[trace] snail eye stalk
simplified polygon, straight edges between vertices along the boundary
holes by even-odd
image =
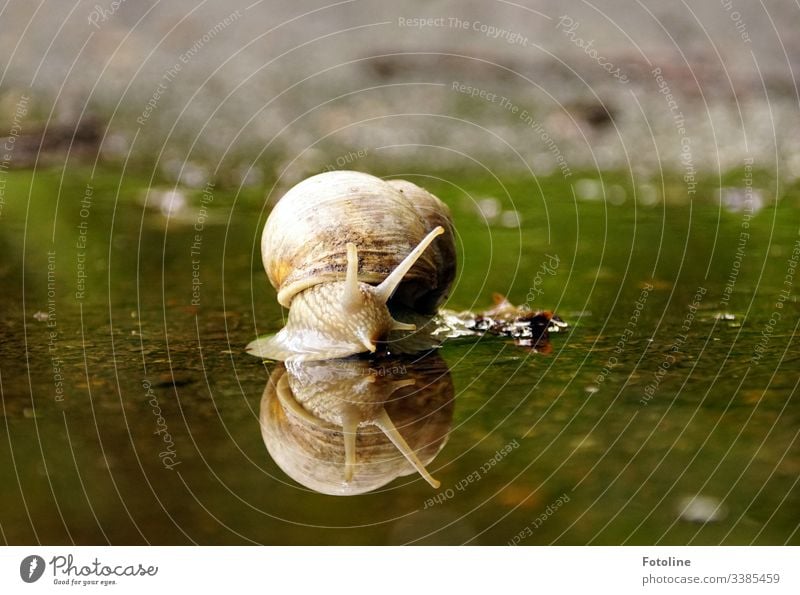
[[[352,243],[347,243],[347,266],[343,299],[343,303],[345,308],[348,312],[353,313],[357,311],[363,301],[358,281],[358,255],[356,246]]]
[[[443,226],[438,226],[424,237],[420,242],[386,278],[383,282],[376,287],[374,293],[380,302],[386,303],[392,295],[404,277],[414,265],[434,239],[445,232]]]

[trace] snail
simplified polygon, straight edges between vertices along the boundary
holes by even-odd
[[[332,495],[356,495],[376,489],[399,477],[417,472],[435,489],[441,485],[425,468],[445,445],[451,425],[455,400],[454,386],[444,360],[434,352],[419,358],[382,358],[375,360],[355,359],[280,363],[273,371],[262,396],[260,418],[262,437],[269,453],[278,466],[294,480],[315,491]]]
[[[455,249],[449,209],[443,202],[420,187],[403,180],[386,181],[368,174],[352,171],[332,171],[313,176],[292,187],[278,202],[268,217],[261,239],[262,260],[270,282],[277,291],[278,302],[290,310],[285,326],[276,334],[253,341],[247,346],[248,353],[268,359],[294,361],[332,359],[377,350],[377,343],[386,341],[390,333],[416,331],[417,325],[394,317],[417,320],[416,315],[433,316],[447,296],[455,275]]]

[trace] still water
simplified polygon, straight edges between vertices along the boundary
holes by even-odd
[[[492,335],[451,339],[435,351],[410,357],[285,366],[250,357],[243,349],[256,336],[279,329],[284,315],[261,267],[258,240],[266,214],[263,188],[152,189],[134,173],[74,171],[9,172],[1,218],[0,384],[2,391],[0,526],[4,543],[113,544],[769,544],[800,543],[800,471],[798,393],[798,195],[797,185],[755,204],[708,184],[688,203],[670,185],[656,190],[611,174],[604,180],[461,180],[459,186],[423,177],[408,178],[438,194],[454,210],[460,271],[447,307],[454,311],[487,309],[496,291],[535,309],[553,310],[570,326],[535,349]]]

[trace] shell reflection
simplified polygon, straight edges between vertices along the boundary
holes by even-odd
[[[299,483],[318,492],[334,495],[356,495],[376,489],[401,476],[418,473],[435,488],[440,485],[425,469],[444,446],[452,422],[454,403],[454,390],[449,371],[443,359],[433,352],[421,358],[383,358],[375,360],[346,359],[278,364],[270,377],[261,399],[260,418],[262,436],[269,453],[282,470]]]

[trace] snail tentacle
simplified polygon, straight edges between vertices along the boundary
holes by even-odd
[[[360,420],[358,409],[354,405],[344,404],[341,412],[342,430],[344,441],[345,458],[344,465],[344,478],[346,483],[352,482],[356,464],[356,446],[357,432]]]
[[[360,340],[363,345],[369,352],[373,353],[376,351],[377,347],[374,342],[369,336],[366,331],[361,331],[357,333]]]
[[[363,303],[363,299],[358,280],[358,255],[356,246],[352,243],[347,243],[347,267],[343,300],[343,304],[348,312],[355,312]]]
[[[392,319],[392,325],[390,330],[417,331],[417,325],[409,323],[405,323]]]
[[[437,226],[423,238],[420,242],[388,276],[375,289],[375,294],[378,299],[384,303],[387,302],[402,281],[405,276],[435,238],[445,232],[443,226]]]
[[[377,427],[382,431],[403,455],[406,459],[417,471],[433,488],[437,489],[441,486],[440,482],[432,477],[424,465],[419,459],[413,449],[411,449],[406,441],[397,429],[385,409],[382,408],[378,414],[374,422]]]

